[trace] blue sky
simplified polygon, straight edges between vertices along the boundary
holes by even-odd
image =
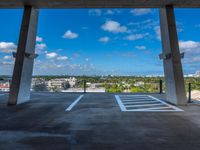
[[[159,22],[159,14],[158,9],[74,9],[52,10],[45,10],[41,9],[39,17],[36,50],[39,56],[35,61],[34,68],[34,75],[61,75],[65,74],[70,75],[147,75],[158,75],[163,74],[162,60],[161,62],[158,57],[162,49],[161,45]],[[179,40],[179,44],[181,51],[185,52],[185,57],[182,61],[183,64],[184,74],[195,73],[195,71],[200,70],[200,19],[198,19],[200,15],[200,10],[196,9],[175,9],[175,10]],[[17,44],[23,10],[5,10],[0,10],[0,18],[1,22],[0,27],[0,74],[8,75],[12,74],[14,60],[11,56],[12,51],[16,51]]]

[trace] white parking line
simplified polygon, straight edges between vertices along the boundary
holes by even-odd
[[[150,101],[140,101],[142,102],[136,101],[137,102],[134,101],[130,102],[132,101],[128,102],[124,102],[125,106],[127,104],[149,104],[154,103],[158,103],[160,102]]]
[[[181,109],[177,108],[177,107],[167,103],[161,100],[150,95],[115,95],[115,97],[120,107],[121,111],[126,111],[143,112],[167,112],[180,111],[184,111]]]
[[[121,98],[117,95],[115,95],[115,97],[117,101],[119,106],[120,106],[121,110],[122,111],[126,111],[126,107],[125,107],[120,99]]]
[[[161,101],[161,100],[149,95],[150,98],[151,96],[151,98],[156,100],[166,105],[171,108],[175,109],[177,111],[183,111],[183,110],[178,108],[178,107],[171,105],[163,101]]]
[[[165,105],[160,103],[158,104],[150,104],[136,105],[128,105],[125,107],[141,107],[152,106],[156,106]]]
[[[171,108],[167,107],[157,107],[153,108],[145,108],[145,109],[150,110],[154,110],[157,109],[155,110],[165,109],[169,109],[173,110]]]
[[[151,101],[155,101],[156,100],[150,99],[144,100],[136,99],[132,100],[134,99],[130,100],[124,100],[122,99],[123,102],[131,102],[129,101],[134,102],[145,102],[149,101],[147,102]]]
[[[146,97],[146,95],[118,95],[121,97],[136,97],[134,96],[141,97]]]
[[[69,107],[64,110],[66,111],[70,111],[81,99],[84,95],[80,95]]]

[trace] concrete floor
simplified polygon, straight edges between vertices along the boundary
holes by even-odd
[[[67,112],[65,110],[81,93],[72,94],[68,93],[32,93],[31,100],[30,102],[16,106],[8,107],[6,106],[7,100],[7,95],[0,95],[0,150],[47,150],[115,150],[200,150],[200,105],[196,104],[191,104],[182,108],[184,112],[121,112],[113,94],[104,93],[94,94],[85,94],[83,98],[80,101],[71,111]],[[154,96],[162,99],[165,96],[156,94]]]

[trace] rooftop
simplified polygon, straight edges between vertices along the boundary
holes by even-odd
[[[121,111],[121,110],[114,96],[120,94],[116,93],[86,93],[74,107],[69,111],[65,110],[83,93],[31,93],[31,101],[23,104],[11,107],[7,107],[7,94],[2,93],[0,96],[0,150],[20,149],[35,149],[40,150],[49,149],[56,150],[54,149],[64,150],[68,149],[83,150],[105,150],[109,149],[122,150],[153,150],[157,149],[162,150],[199,150],[200,144],[200,109],[200,105],[196,104],[190,104],[187,106],[178,107],[185,111],[159,112],[145,112]],[[150,95],[161,100],[165,100],[165,95],[161,94],[152,94]]]

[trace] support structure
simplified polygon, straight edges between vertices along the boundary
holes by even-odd
[[[179,49],[177,32],[176,27],[176,23],[174,14],[174,10],[173,6],[169,5],[171,6],[165,6],[164,8],[160,8],[160,25],[161,29],[162,45],[163,50],[162,59],[163,57],[164,70],[166,85],[166,97],[168,101],[174,104],[181,105],[185,105],[187,102],[185,91],[185,88],[183,74],[181,60],[181,55]]]
[[[33,67],[35,55],[35,46],[37,29],[38,19],[38,9],[36,9],[31,6],[25,6],[24,8],[24,12],[21,27],[20,36],[19,38],[17,52],[15,56],[15,63],[14,67],[13,74],[10,91],[8,103],[8,105],[14,105],[22,103],[28,101],[30,98],[30,90],[32,77]]]

